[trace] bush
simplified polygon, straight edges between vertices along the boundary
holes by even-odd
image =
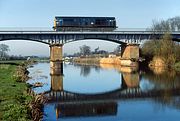
[[[153,57],[158,56],[156,57],[161,57],[164,61],[167,66],[169,67],[173,66],[180,56],[179,49],[180,51],[180,49],[179,45],[172,41],[172,38],[170,34],[168,33],[167,33],[159,40],[154,40],[148,41],[143,44],[142,51],[142,55],[149,59],[149,57],[151,61]]]

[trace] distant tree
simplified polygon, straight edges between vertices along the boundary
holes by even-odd
[[[179,31],[180,29],[180,16],[176,16],[178,17],[174,17],[167,20],[170,26],[170,29],[173,31]]]
[[[150,29],[154,31],[179,31],[180,29],[180,16],[176,16],[178,17],[174,17],[166,20],[156,21],[158,20],[153,20],[153,22],[151,23],[153,23]]]
[[[119,54],[121,51],[121,45],[119,45],[115,48],[114,52],[115,54]]]
[[[157,31],[170,31],[170,26],[168,21],[163,20],[159,21],[153,20],[151,28],[151,30],[156,32]]]
[[[90,46],[82,45],[84,46],[80,46],[80,54],[84,55],[82,56],[90,55],[91,51],[91,50]]]
[[[70,56],[75,57],[79,57],[81,55],[78,51],[77,53],[75,53],[72,55]]]
[[[99,50],[99,47],[97,47],[96,49],[95,47],[94,54],[97,54]]]
[[[0,44],[0,60],[6,60],[8,57],[8,51],[10,51],[9,46],[5,44]]]

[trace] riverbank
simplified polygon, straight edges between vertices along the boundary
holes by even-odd
[[[23,75],[19,75],[22,74],[22,70],[19,69],[22,69],[24,65],[23,66],[22,61],[20,62],[13,62],[1,63],[0,66],[0,120],[10,121],[13,120],[17,120],[26,121],[31,119],[29,111],[28,105],[32,100],[32,96],[30,96],[27,92],[28,88],[28,84],[22,82],[25,82],[27,78]],[[24,74],[27,73],[26,71]],[[23,79],[25,80],[22,80]]]
[[[21,121],[29,121],[31,120],[38,121],[42,119],[43,114],[42,110],[43,106],[47,99],[45,98],[43,94],[39,95],[34,93],[30,88],[34,85],[30,85],[25,82],[29,79],[28,75],[29,73],[27,70],[28,65],[32,65],[35,61],[27,61],[29,62],[21,61],[8,61],[2,62],[1,60],[0,65],[0,120],[7,121],[12,121],[16,120]]]
[[[75,58],[73,61],[76,63],[82,63],[97,64],[111,64],[120,65],[121,64],[120,57],[115,57],[111,58]]]
[[[172,69],[178,72],[180,72],[180,61],[174,62],[174,63],[170,65],[166,64],[165,60],[163,59],[161,58],[163,57],[158,57],[157,56],[153,57],[153,58],[149,63],[148,61],[148,66],[151,68],[159,68],[161,70]]]
[[[129,67],[137,67],[139,66],[139,62],[135,60],[129,59],[123,59],[119,56],[115,56],[117,57],[113,57],[99,58],[89,58],[91,57],[85,58],[79,58],[81,57],[75,58],[74,57],[73,62],[80,64],[85,64],[83,63],[88,64],[94,64],[92,65],[96,64],[100,64],[98,65],[103,64],[108,64],[117,65]]]

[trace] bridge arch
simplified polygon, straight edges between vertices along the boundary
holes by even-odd
[[[1,39],[0,42],[5,41],[26,41],[37,42],[45,44],[48,44],[49,46],[49,43],[45,41],[38,40],[34,39],[22,38],[9,38],[5,39]]]
[[[49,44],[42,42],[32,40],[20,39],[14,40],[16,39],[2,39],[4,40],[0,40],[0,44],[4,44],[9,46],[10,51],[8,51],[9,58],[12,59],[17,58],[15,57],[20,57],[21,54],[22,56],[23,57],[31,56],[48,57],[50,52],[49,51]]]
[[[96,40],[100,40],[108,42],[112,42],[113,43],[125,45],[126,43],[122,41],[118,40],[110,39],[106,38],[108,39],[102,38],[84,38],[82,39],[68,40],[63,44],[65,44],[73,42],[82,41],[90,40],[95,41]]]

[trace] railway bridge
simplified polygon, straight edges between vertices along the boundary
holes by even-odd
[[[44,30],[20,29],[16,30],[6,29],[1,30],[0,28],[0,41],[15,40],[26,40],[38,42],[42,43],[47,44],[50,46],[50,55],[51,67],[54,67],[59,68],[60,63],[62,63],[62,51],[63,45],[67,43],[81,40],[92,39],[103,40],[121,44],[121,49],[122,59],[128,60],[133,59],[139,60],[139,44],[143,43],[144,40],[149,40],[155,38],[160,38],[165,32],[162,31],[158,32],[144,30],[134,29],[133,30],[129,29],[120,30],[114,31],[96,31],[98,32],[92,31],[94,32],[86,31],[60,31]],[[178,31],[173,31],[171,33],[173,40],[179,42],[180,40],[180,32]]]

